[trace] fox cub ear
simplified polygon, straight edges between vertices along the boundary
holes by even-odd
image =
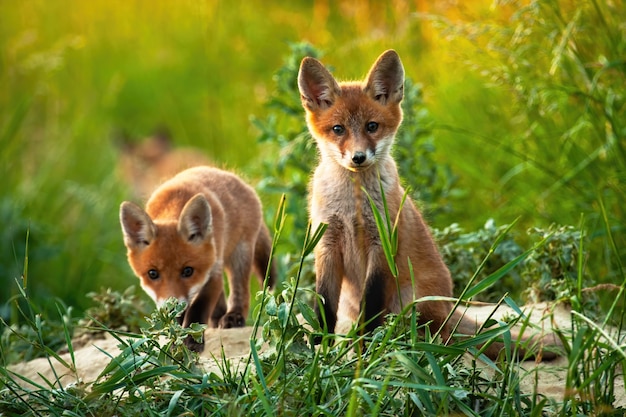
[[[211,209],[204,195],[200,194],[196,194],[184,206],[180,215],[178,225],[178,232],[182,238],[191,243],[199,243],[206,239],[212,232],[212,216]]]
[[[125,246],[130,249],[142,249],[148,246],[152,241],[156,234],[156,227],[146,212],[141,208],[135,204],[130,202],[123,202],[120,207],[120,221],[124,237]]]
[[[366,80],[366,86],[364,91],[377,101],[384,105],[390,103],[397,104],[403,99],[404,71],[399,55],[393,50],[387,50],[379,57],[370,70]]]
[[[310,57],[305,57],[301,63],[298,78],[298,84],[301,96],[302,103],[304,107],[311,111],[315,111],[319,109],[325,109],[331,107],[341,92],[339,85],[329,71],[325,68],[321,62],[314,58]]]

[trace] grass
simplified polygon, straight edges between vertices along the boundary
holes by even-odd
[[[6,415],[125,415],[296,415],[469,415],[617,415],[624,410],[614,407],[615,379],[626,356],[616,329],[597,324],[578,311],[573,311],[571,329],[562,329],[563,353],[566,358],[565,395],[562,402],[522,388],[522,380],[534,377],[532,372],[514,358],[518,343],[510,337],[509,329],[513,324],[529,325],[524,317],[487,328],[478,337],[453,341],[447,345],[418,323],[414,305],[405,306],[405,314],[387,316],[386,325],[369,334],[354,326],[346,335],[326,334],[302,293],[311,292],[299,282],[303,264],[324,230],[312,231],[303,245],[298,272],[277,294],[259,291],[249,355],[243,366],[234,366],[225,356],[214,358],[221,372],[206,372],[197,362],[197,356],[185,347],[183,341],[188,334],[197,334],[202,328],[183,329],[175,320],[185,306],[172,300],[152,314],[138,333],[116,330],[92,318],[90,328],[110,333],[118,341],[121,352],[110,360],[95,381],[80,381],[64,386],[58,381],[60,374],[42,384],[26,379],[1,366],[0,410]],[[43,328],[32,304],[22,311],[37,338],[24,340],[51,360],[55,358],[75,370],[70,323],[66,321],[62,327],[71,362],[67,363],[43,341]],[[499,360],[492,361],[480,355],[480,344],[497,340],[503,340],[505,347]],[[498,280],[503,271],[498,271],[475,285],[470,283],[462,292],[468,298]],[[274,249],[284,226],[284,209],[282,205],[275,229]],[[132,291],[111,304],[124,309],[123,299],[132,297]],[[623,312],[611,310],[614,319],[623,319]],[[509,269],[520,263],[518,258],[503,267]],[[311,343],[318,335],[323,338],[317,347]],[[102,307],[94,311],[111,311],[110,307]],[[386,228],[383,212],[380,228]],[[23,382],[32,384],[32,388],[22,388]],[[619,288],[622,293],[626,285],[625,279]],[[505,238],[503,233],[492,249]]]
[[[487,181],[491,184],[486,188],[473,188],[469,204],[490,202],[505,217],[523,213],[522,222],[529,227],[537,226],[538,221],[561,224],[577,224],[582,212],[601,250],[610,250],[604,228],[600,205],[604,204],[614,231],[619,230],[619,219],[624,215],[618,203],[625,189],[615,181],[623,183],[623,128],[617,119],[624,111],[616,89],[623,81],[624,65],[618,27],[622,11],[616,10],[610,2],[594,1],[575,6],[566,2],[542,1],[517,4],[511,2],[509,12],[480,21],[435,19],[445,38],[439,45],[452,53],[453,60],[475,69],[467,79],[459,78],[465,87],[460,97],[454,83],[439,104],[448,114],[438,127],[438,138],[446,148],[460,142],[475,144],[468,149],[472,159],[484,157],[486,149],[495,152],[488,165],[455,164],[465,173],[459,176],[463,182]],[[484,100],[478,112],[462,111],[477,94]]]

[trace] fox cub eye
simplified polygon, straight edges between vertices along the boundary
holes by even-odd
[[[334,125],[332,128],[333,132],[337,135],[342,135],[345,131],[345,130],[344,126],[340,125]]]
[[[380,125],[376,122],[370,121],[372,122],[368,122],[366,126],[366,129],[368,133],[372,133],[376,132],[379,126]]]
[[[181,272],[181,277],[186,278],[191,277],[189,276],[193,275],[194,269],[191,267],[187,266],[186,268],[185,266]]]
[[[148,274],[148,276],[151,280],[155,280],[159,278],[159,272],[155,269],[150,269],[147,274]]]

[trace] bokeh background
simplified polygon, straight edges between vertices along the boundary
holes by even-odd
[[[429,163],[436,163],[440,194],[424,208],[432,227],[444,228],[455,222],[468,231],[481,227],[491,218],[499,225],[519,220],[515,227],[521,233],[532,226],[572,225],[583,230],[589,241],[585,267],[595,283],[621,283],[624,278],[626,131],[625,103],[626,81],[626,12],[622,1],[498,1],[494,0],[440,1],[340,1],[318,0],[282,2],[243,0],[146,1],[142,0],[108,1],[31,0],[0,2],[0,315],[10,321],[9,298],[18,293],[16,279],[39,304],[60,302],[83,309],[90,305],[86,293],[106,286],[122,290],[137,282],[126,263],[118,218],[119,202],[137,197],[120,163],[127,145],[141,143],[156,132],[166,130],[175,148],[191,147],[218,165],[238,171],[255,185],[267,183],[268,169],[284,150],[284,144],[252,121],[273,119],[278,127],[295,117],[271,102],[277,95],[279,69],[287,67],[297,45],[310,44],[341,79],[361,79],[381,52],[392,47],[400,53],[408,77],[419,92],[419,120],[424,123]],[[270,224],[280,196],[259,186]],[[314,147],[299,157],[315,161]],[[298,253],[300,248],[285,244],[279,250]],[[306,210],[295,214],[306,221]]]

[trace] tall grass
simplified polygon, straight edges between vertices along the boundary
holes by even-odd
[[[619,3],[601,1],[575,2],[548,0],[525,2],[502,2],[500,14],[476,21],[466,17],[455,21],[431,17],[441,34],[438,45],[449,51],[453,61],[469,70],[459,80],[466,88],[460,97],[444,93],[442,102],[434,103],[433,113],[445,112],[436,131],[445,148],[452,150],[447,158],[461,174],[462,188],[470,191],[467,204],[486,204],[497,209],[496,220],[523,214],[522,223],[531,227],[542,223],[577,224],[582,213],[585,217],[592,246],[608,256],[595,264],[598,279],[608,282],[619,281],[619,272],[611,251],[600,208],[604,206],[612,229],[620,246],[624,245],[623,221],[625,214],[621,203],[626,193],[624,173],[626,165],[623,93],[626,70],[623,20],[626,12]],[[480,106],[468,105],[478,95],[483,101]],[[466,144],[466,152],[456,152],[459,143]],[[486,161],[481,164],[467,163],[467,159]],[[473,186],[480,181],[486,186]]]

